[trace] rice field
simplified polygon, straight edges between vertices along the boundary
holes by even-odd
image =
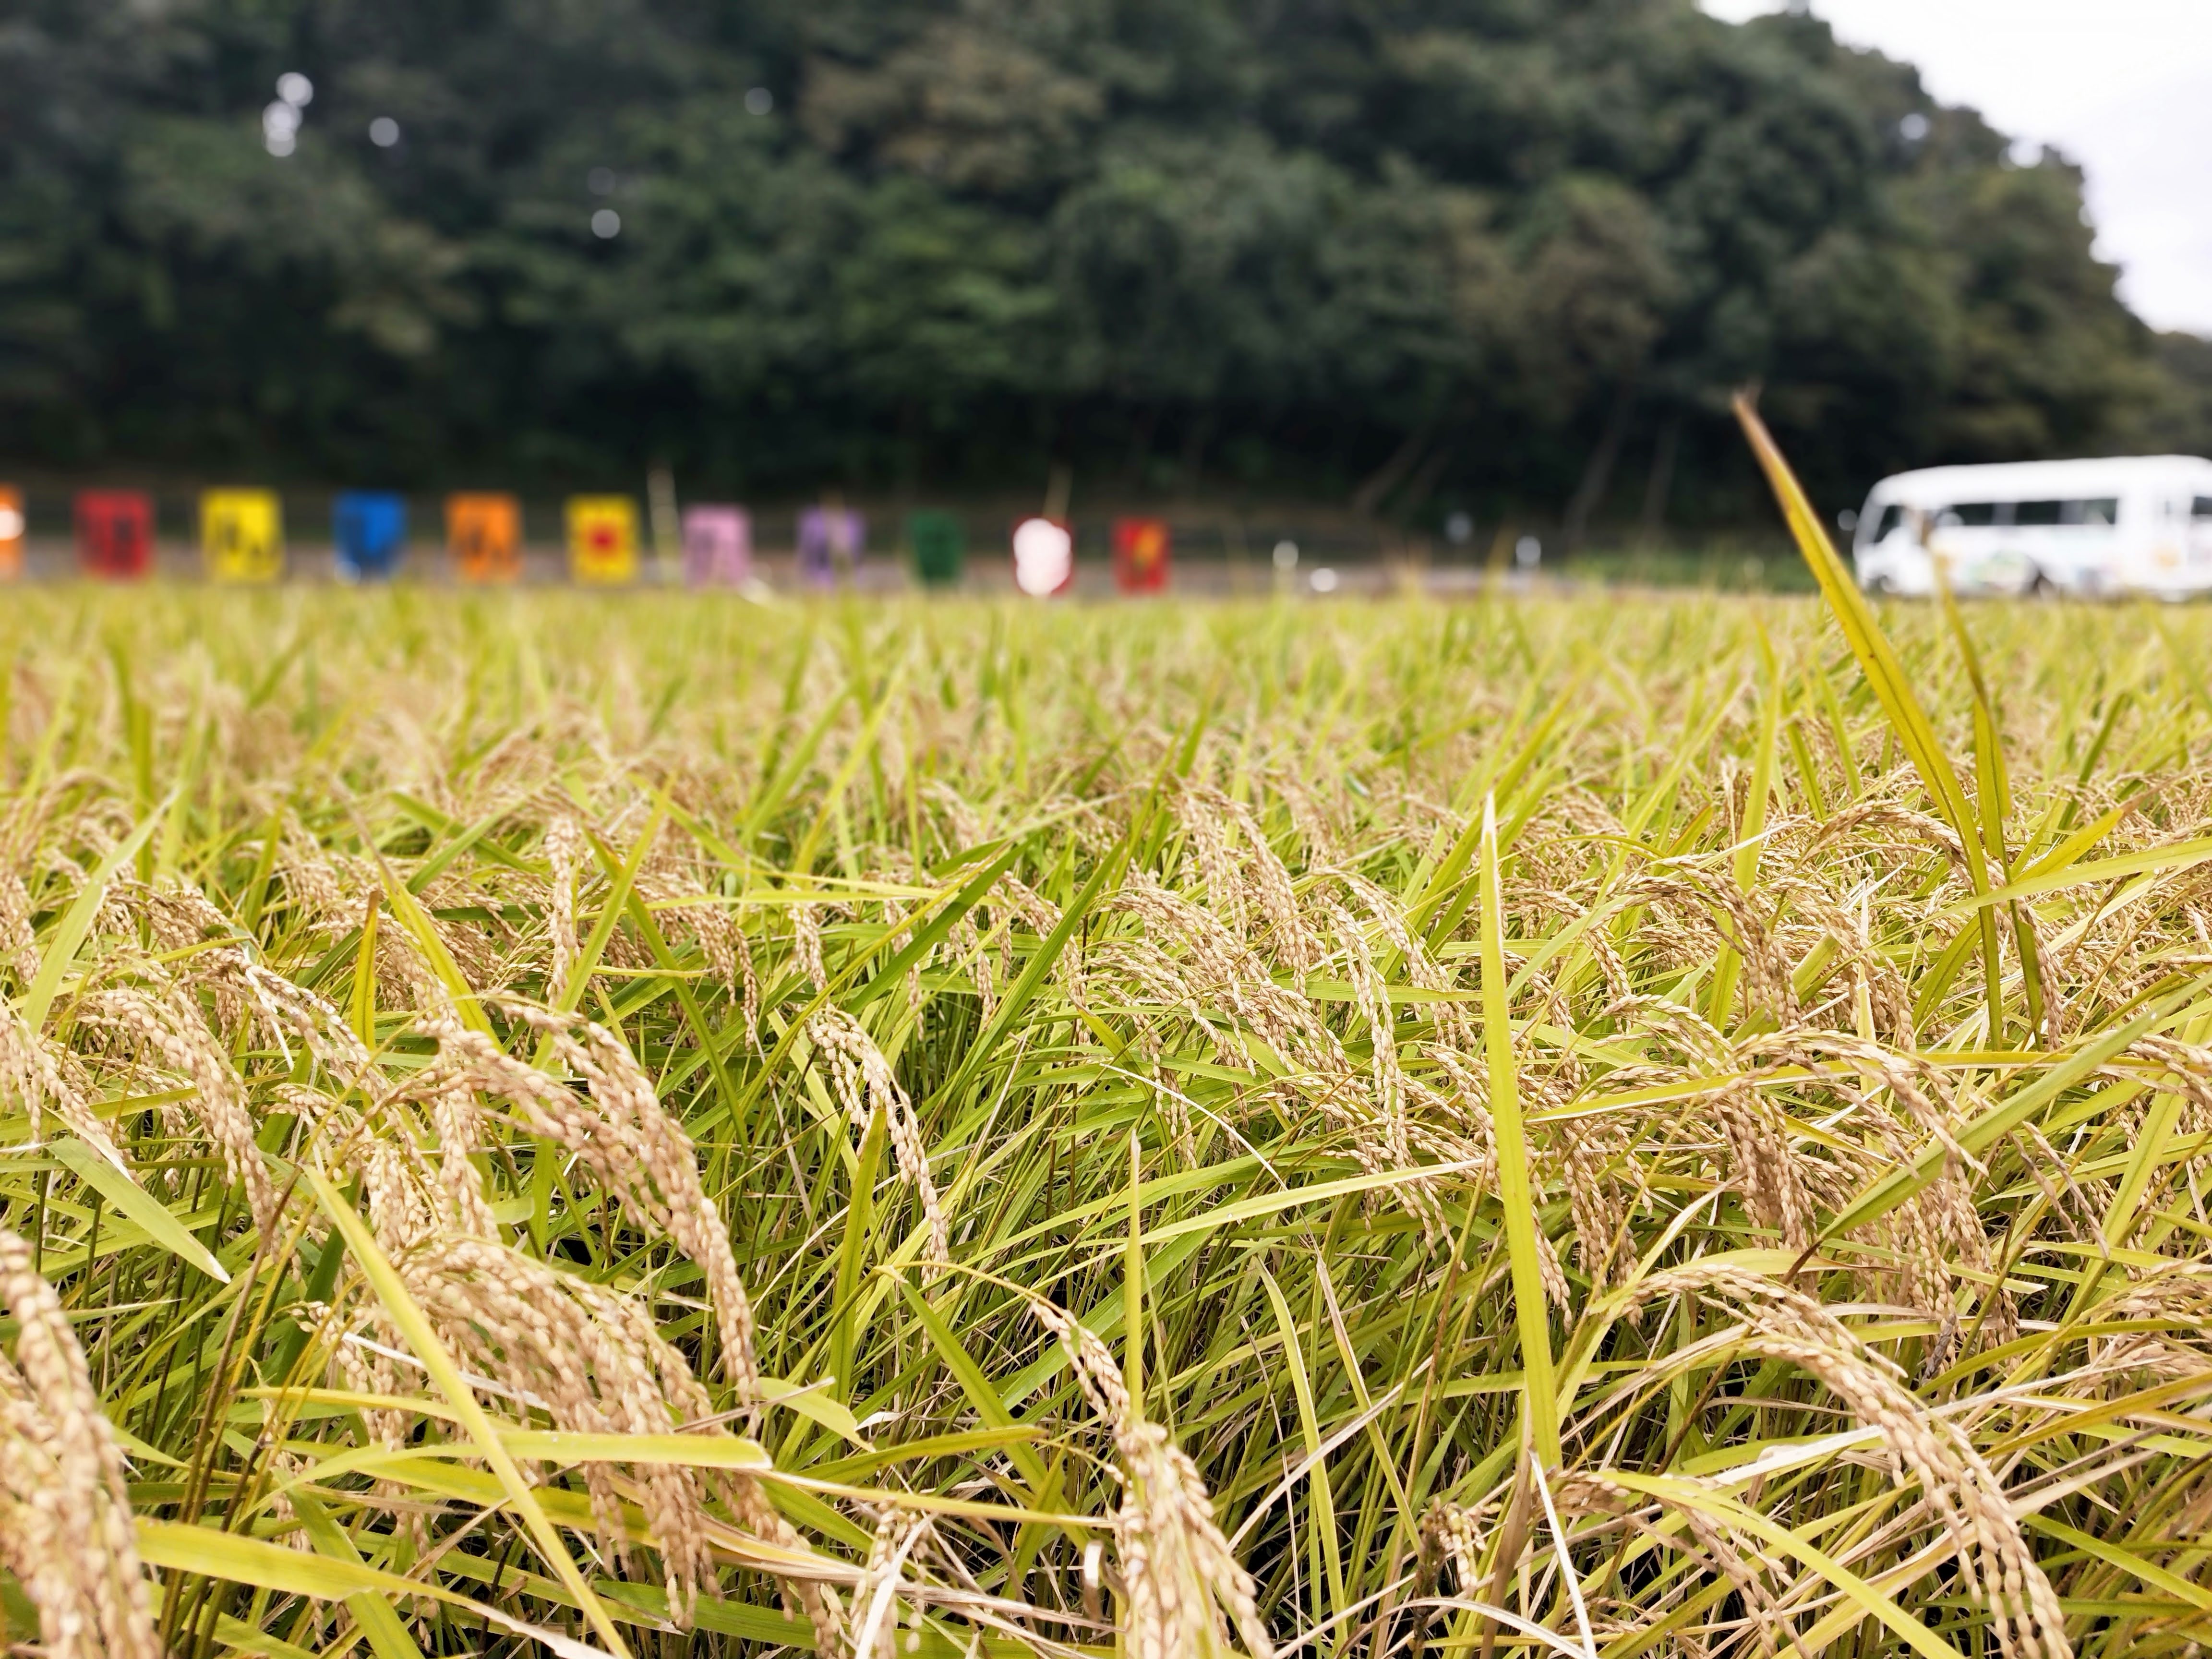
[[[0,1592],[10,1639],[51,1655],[2194,1655],[2212,1632],[2212,619],[2128,606],[1863,610],[1851,597],[1093,607],[46,589],[14,596],[0,622]]]

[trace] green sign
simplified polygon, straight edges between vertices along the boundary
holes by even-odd
[[[961,520],[952,514],[938,510],[921,510],[912,514],[908,522],[908,537],[914,550],[917,574],[921,582],[930,586],[958,584],[964,570],[965,538]]]

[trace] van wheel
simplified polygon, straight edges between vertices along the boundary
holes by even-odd
[[[1867,585],[1869,591],[1879,596],[1894,596],[1899,591],[1894,580],[1886,574],[1874,575]]]

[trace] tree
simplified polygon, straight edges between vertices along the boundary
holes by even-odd
[[[1635,489],[1710,517],[1756,503],[1720,410],[1729,387],[1761,380],[1769,411],[1819,490],[1849,496],[1879,472],[1917,461],[2036,455],[2203,431],[2206,375],[2194,343],[2156,340],[2128,314],[2092,251],[2071,167],[2009,167],[2002,138],[1970,112],[1937,109],[1908,67],[1844,48],[1808,16],[1723,25],[1682,0],[27,0],[0,33],[0,452],[53,468],[124,459],[430,484],[473,478],[622,482],[662,457],[697,484],[756,491],[1029,479],[1056,457],[1148,487],[1212,475],[1406,515],[1477,497],[1586,520]],[[266,153],[261,113],[283,70],[313,81],[295,154]]]

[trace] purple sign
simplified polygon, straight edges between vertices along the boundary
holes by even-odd
[[[797,556],[800,576],[811,586],[834,587],[842,577],[849,580],[857,574],[865,551],[865,519],[858,510],[823,507],[804,508],[799,517]]]
[[[686,580],[692,587],[742,586],[750,574],[751,535],[749,514],[741,506],[702,504],[688,507],[683,513],[682,532]]]

